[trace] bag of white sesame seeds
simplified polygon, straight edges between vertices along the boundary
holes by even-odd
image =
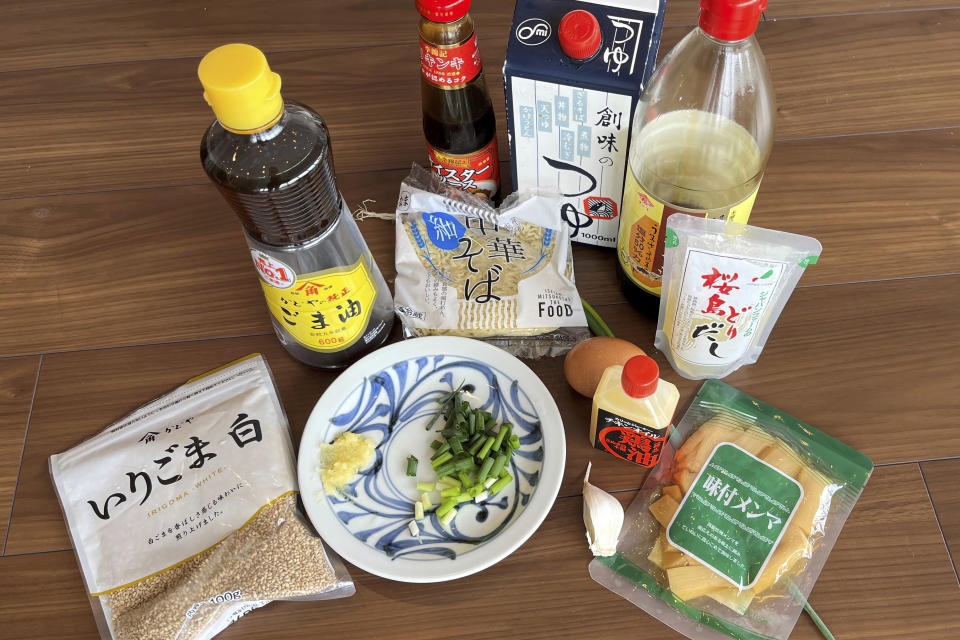
[[[326,599],[350,596],[356,591],[341,561],[327,550],[298,508],[295,457],[288,424],[265,360],[258,353],[197,378],[144,406],[70,450],[50,457],[50,470],[103,640],[207,640],[253,609],[279,599]]]

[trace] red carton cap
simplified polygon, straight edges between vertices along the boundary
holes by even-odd
[[[468,12],[470,8],[470,0],[415,0],[416,8],[421,15],[431,21],[444,23],[456,21],[464,17]]]
[[[642,398],[650,396],[657,390],[659,379],[659,369],[657,363],[647,355],[638,355],[629,359],[624,365],[621,376],[621,386],[626,394],[635,398]]]
[[[717,39],[727,41],[735,41],[747,38],[755,32],[762,13],[767,7],[767,0],[700,0],[700,10],[699,25],[702,30]]]
[[[560,22],[558,30],[558,37],[561,48],[565,54],[576,60],[588,59],[597,53],[602,43],[602,35],[599,22],[593,14],[584,10],[575,10],[566,14]]]

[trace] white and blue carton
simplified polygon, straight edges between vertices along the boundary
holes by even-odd
[[[645,84],[654,69],[661,33],[665,0],[518,0],[509,39],[504,72],[508,133],[514,188],[518,190],[539,189],[562,194],[561,214],[575,242],[611,248],[616,246],[633,114]],[[594,54],[586,60],[574,60],[560,47],[559,24],[568,13],[581,9],[592,14],[599,24],[601,40]]]

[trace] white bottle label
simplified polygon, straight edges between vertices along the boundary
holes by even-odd
[[[672,330],[671,341],[674,354],[685,361],[696,365],[715,366],[728,364],[740,358],[754,341],[757,328],[786,269],[787,263],[693,249],[688,249],[684,257],[681,287]]]

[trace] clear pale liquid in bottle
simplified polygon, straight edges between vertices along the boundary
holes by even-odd
[[[646,89],[635,113],[618,240],[618,272],[625,295],[632,303],[655,314],[661,287],[666,220],[676,212],[746,222],[750,214],[773,142],[775,103],[766,63],[753,34],[766,1],[741,4],[723,0],[704,0],[699,25],[665,56]]]

